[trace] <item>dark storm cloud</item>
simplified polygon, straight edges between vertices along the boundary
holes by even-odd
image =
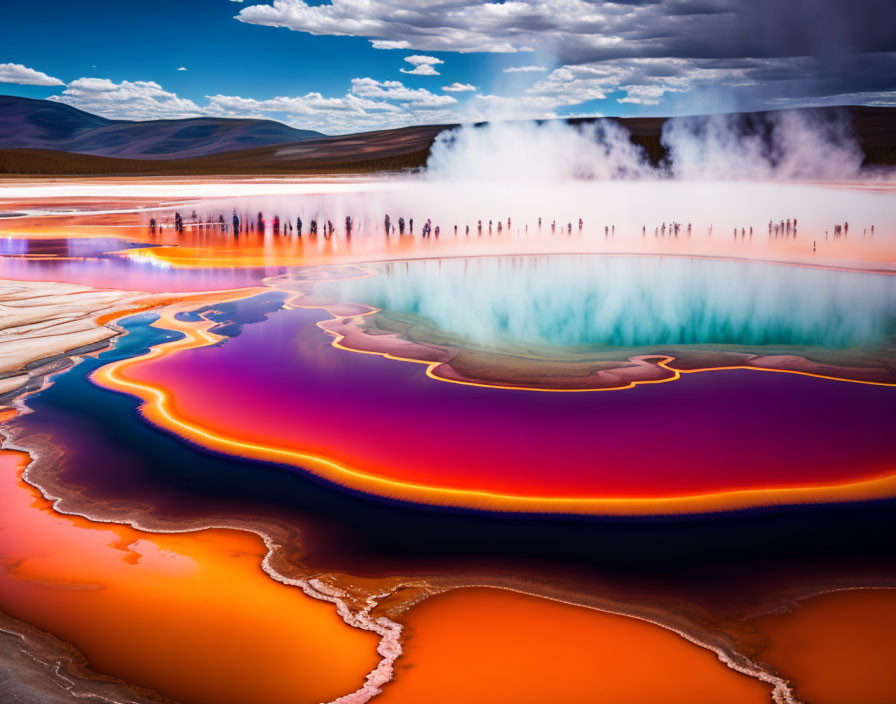
[[[458,0],[412,3],[401,0],[362,2],[358,0],[333,0],[329,4],[309,6],[302,0],[276,0],[271,4],[250,5],[240,11],[237,19],[250,23],[280,26],[307,33],[365,37],[376,42],[405,43],[406,48],[462,52],[551,50],[559,63],[574,63],[619,58],[654,57],[702,58],[725,57],[774,57],[804,55],[829,55],[896,50],[896,11],[892,0],[677,0],[598,2],[585,0],[525,1],[486,3]]]
[[[310,34],[365,37],[377,48],[470,53],[474,52],[511,53],[534,52],[540,62],[560,67],[528,90],[527,95],[544,107],[547,95],[558,105],[603,98],[608,92],[623,91],[622,101],[655,105],[663,96],[715,88],[717,95],[753,102],[896,92],[896,2],[892,0],[624,0],[612,3],[583,0],[520,0],[498,3],[450,0],[410,3],[405,0],[336,0],[314,7],[301,0],[273,0],[272,4],[247,5],[237,16],[243,22],[285,27]]]

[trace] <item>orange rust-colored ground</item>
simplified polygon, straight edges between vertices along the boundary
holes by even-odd
[[[406,615],[407,633],[405,652],[397,663],[396,677],[377,699],[378,704],[493,704],[497,703],[540,704],[547,702],[599,702],[610,704],[769,704],[771,687],[728,668],[713,653],[661,627],[626,616],[615,615],[504,590],[469,587],[435,596],[412,608]]]
[[[377,663],[377,636],[345,625],[333,605],[307,597],[300,589],[277,583],[260,569],[265,545],[258,536],[234,530],[207,530],[186,534],[155,534],[59,514],[20,476],[28,456],[5,450],[0,457],[0,610],[73,644],[85,655],[92,669],[152,689],[188,704],[229,704],[329,701],[357,689]]]
[[[752,625],[768,639],[768,645],[756,655],[757,659],[769,663],[790,680],[799,699],[817,704],[894,704],[896,698],[896,590],[872,590],[864,589],[829,593],[801,602],[793,612],[757,618]]]

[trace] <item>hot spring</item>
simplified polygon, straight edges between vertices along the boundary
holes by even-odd
[[[812,267],[702,258],[612,255],[552,255],[544,256],[491,257],[404,261],[372,265],[373,276],[323,286],[340,298],[379,308],[382,315],[443,333],[470,346],[488,348],[522,345],[570,348],[655,348],[690,345],[729,347],[803,347],[837,349],[891,345],[896,335],[896,279],[890,276]]]

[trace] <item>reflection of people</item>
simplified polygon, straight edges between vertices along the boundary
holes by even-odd
[[[302,236],[302,222],[301,217],[297,217],[296,226],[296,231],[298,236]]]
[[[240,219],[235,210],[233,212],[232,221],[233,233],[235,236],[239,234],[240,230]]]
[[[351,216],[346,216],[345,221],[345,227],[347,236],[350,236],[352,231],[352,220]]]

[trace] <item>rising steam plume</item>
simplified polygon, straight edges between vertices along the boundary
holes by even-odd
[[[661,140],[666,156],[657,164],[651,163],[644,149],[633,142],[629,131],[612,120],[602,120],[589,124],[573,125],[560,121],[518,121],[489,123],[481,126],[468,125],[440,134],[433,146],[426,170],[429,179],[459,181],[551,182],[581,180],[666,179],[704,181],[729,180],[757,180],[844,181],[870,176],[862,171],[863,154],[854,137],[847,113],[835,110],[815,111],[785,110],[780,112],[671,118],[663,125]]]

